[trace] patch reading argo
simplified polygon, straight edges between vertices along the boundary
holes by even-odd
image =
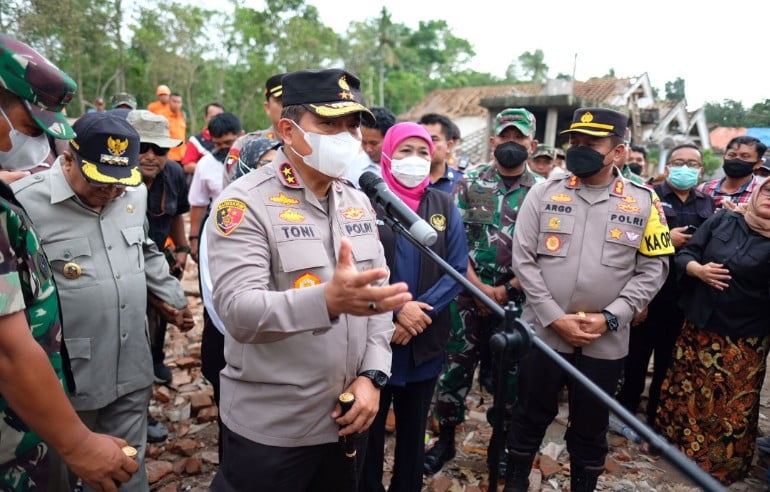
[[[245,216],[246,204],[240,200],[225,200],[218,204],[216,212],[216,227],[223,235],[228,236],[241,224]]]

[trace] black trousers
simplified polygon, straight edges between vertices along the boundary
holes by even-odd
[[[647,319],[639,325],[631,328],[629,346],[629,353],[625,361],[623,385],[617,399],[630,413],[635,413],[639,407],[644,389],[647,371],[650,358],[654,352],[654,369],[649,391],[649,397],[646,412],[649,423],[653,423],[659,400],[661,386],[672,359],[672,352],[684,321],[684,316],[676,306],[658,305],[652,304],[650,308]]]
[[[204,321],[201,345],[201,359],[202,373],[206,379],[210,382],[213,388],[215,404],[219,409],[220,397],[220,372],[225,367],[226,363],[224,356],[224,337],[214,325],[205,308],[203,309],[203,321]],[[217,419],[220,438],[218,441],[218,454],[221,462],[223,456],[223,452],[221,436],[223,432],[223,425],[221,419],[218,414]]]
[[[567,386],[569,393],[569,424],[565,437],[573,469],[603,469],[608,447],[606,437],[609,415],[608,409],[579,384],[573,382],[561,368],[540,350],[532,349],[520,362],[518,403],[514,408],[513,422],[508,436],[508,449],[522,454],[535,454],[538,450],[549,425],[558,413],[558,397],[563,385]],[[598,359],[576,354],[560,354],[602,389],[611,395],[615,393],[623,365],[624,359],[612,360]]]
[[[336,443],[291,448],[262,445],[247,439],[222,426],[223,432],[219,439],[223,445],[223,458],[219,470],[211,483],[210,490],[218,492],[352,492],[352,467],[355,462],[358,466],[357,472],[360,476],[361,466],[366,449],[366,433],[355,437],[357,455],[361,458],[356,462],[346,457],[340,445]]]
[[[382,486],[385,434],[385,421],[392,401],[396,420],[396,441],[393,476],[388,491],[393,492],[421,492],[422,486],[425,443],[424,439],[428,414],[437,377],[425,381],[409,383],[404,387],[399,387],[388,385],[381,390],[379,411],[370,429],[361,492],[382,492],[386,489]]]

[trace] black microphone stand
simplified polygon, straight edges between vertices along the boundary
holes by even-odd
[[[508,313],[434,252],[417,241],[399,221],[384,214],[384,222],[392,228],[394,232],[401,235],[439,266],[446,273],[459,283],[472,295],[477,298],[492,312],[505,321],[504,330],[490,338],[490,345],[499,349],[500,369],[503,373],[498,375],[495,394],[495,404],[496,423],[500,420],[498,436],[502,429],[505,393],[504,383],[506,365],[503,359],[507,356],[511,360],[516,357],[521,358],[532,345],[543,352],[572,378],[591,393],[639,435],[660,451],[663,456],[684,474],[705,491],[722,491],[727,490],[718,482],[665,440],[636,418],[613,398],[541,340],[524,320],[514,319],[513,310],[510,303],[507,308]],[[491,463],[490,490],[496,490],[498,460]],[[504,442],[504,438],[497,437],[498,443]],[[497,444],[498,453],[501,447]],[[497,402],[500,395],[501,401]]]

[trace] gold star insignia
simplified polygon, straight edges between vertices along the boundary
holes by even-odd
[[[286,181],[291,184],[293,184],[295,182],[295,178],[292,176],[287,176]]]
[[[610,231],[611,238],[615,239],[619,239],[621,235],[621,230],[617,229],[619,228],[615,228],[611,230]]]
[[[289,167],[285,167],[282,172],[283,172],[285,176],[291,176],[292,174],[292,169]]]

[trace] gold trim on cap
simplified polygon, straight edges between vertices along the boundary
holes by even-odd
[[[86,177],[96,182],[103,184],[112,184],[130,186],[137,186],[141,181],[141,175],[137,168],[131,169],[131,175],[124,178],[117,178],[101,173],[96,164],[83,160],[81,168]]]
[[[593,128],[605,129],[610,131],[614,130],[615,126],[606,124],[594,123],[585,123],[582,122],[578,123],[572,123],[570,126],[571,129],[574,128],[584,127]]]
[[[324,117],[336,117],[341,116],[355,112],[361,112],[370,113],[368,109],[362,105],[356,102],[341,102],[337,103],[331,103],[327,105],[323,105],[307,104],[317,115]]]

